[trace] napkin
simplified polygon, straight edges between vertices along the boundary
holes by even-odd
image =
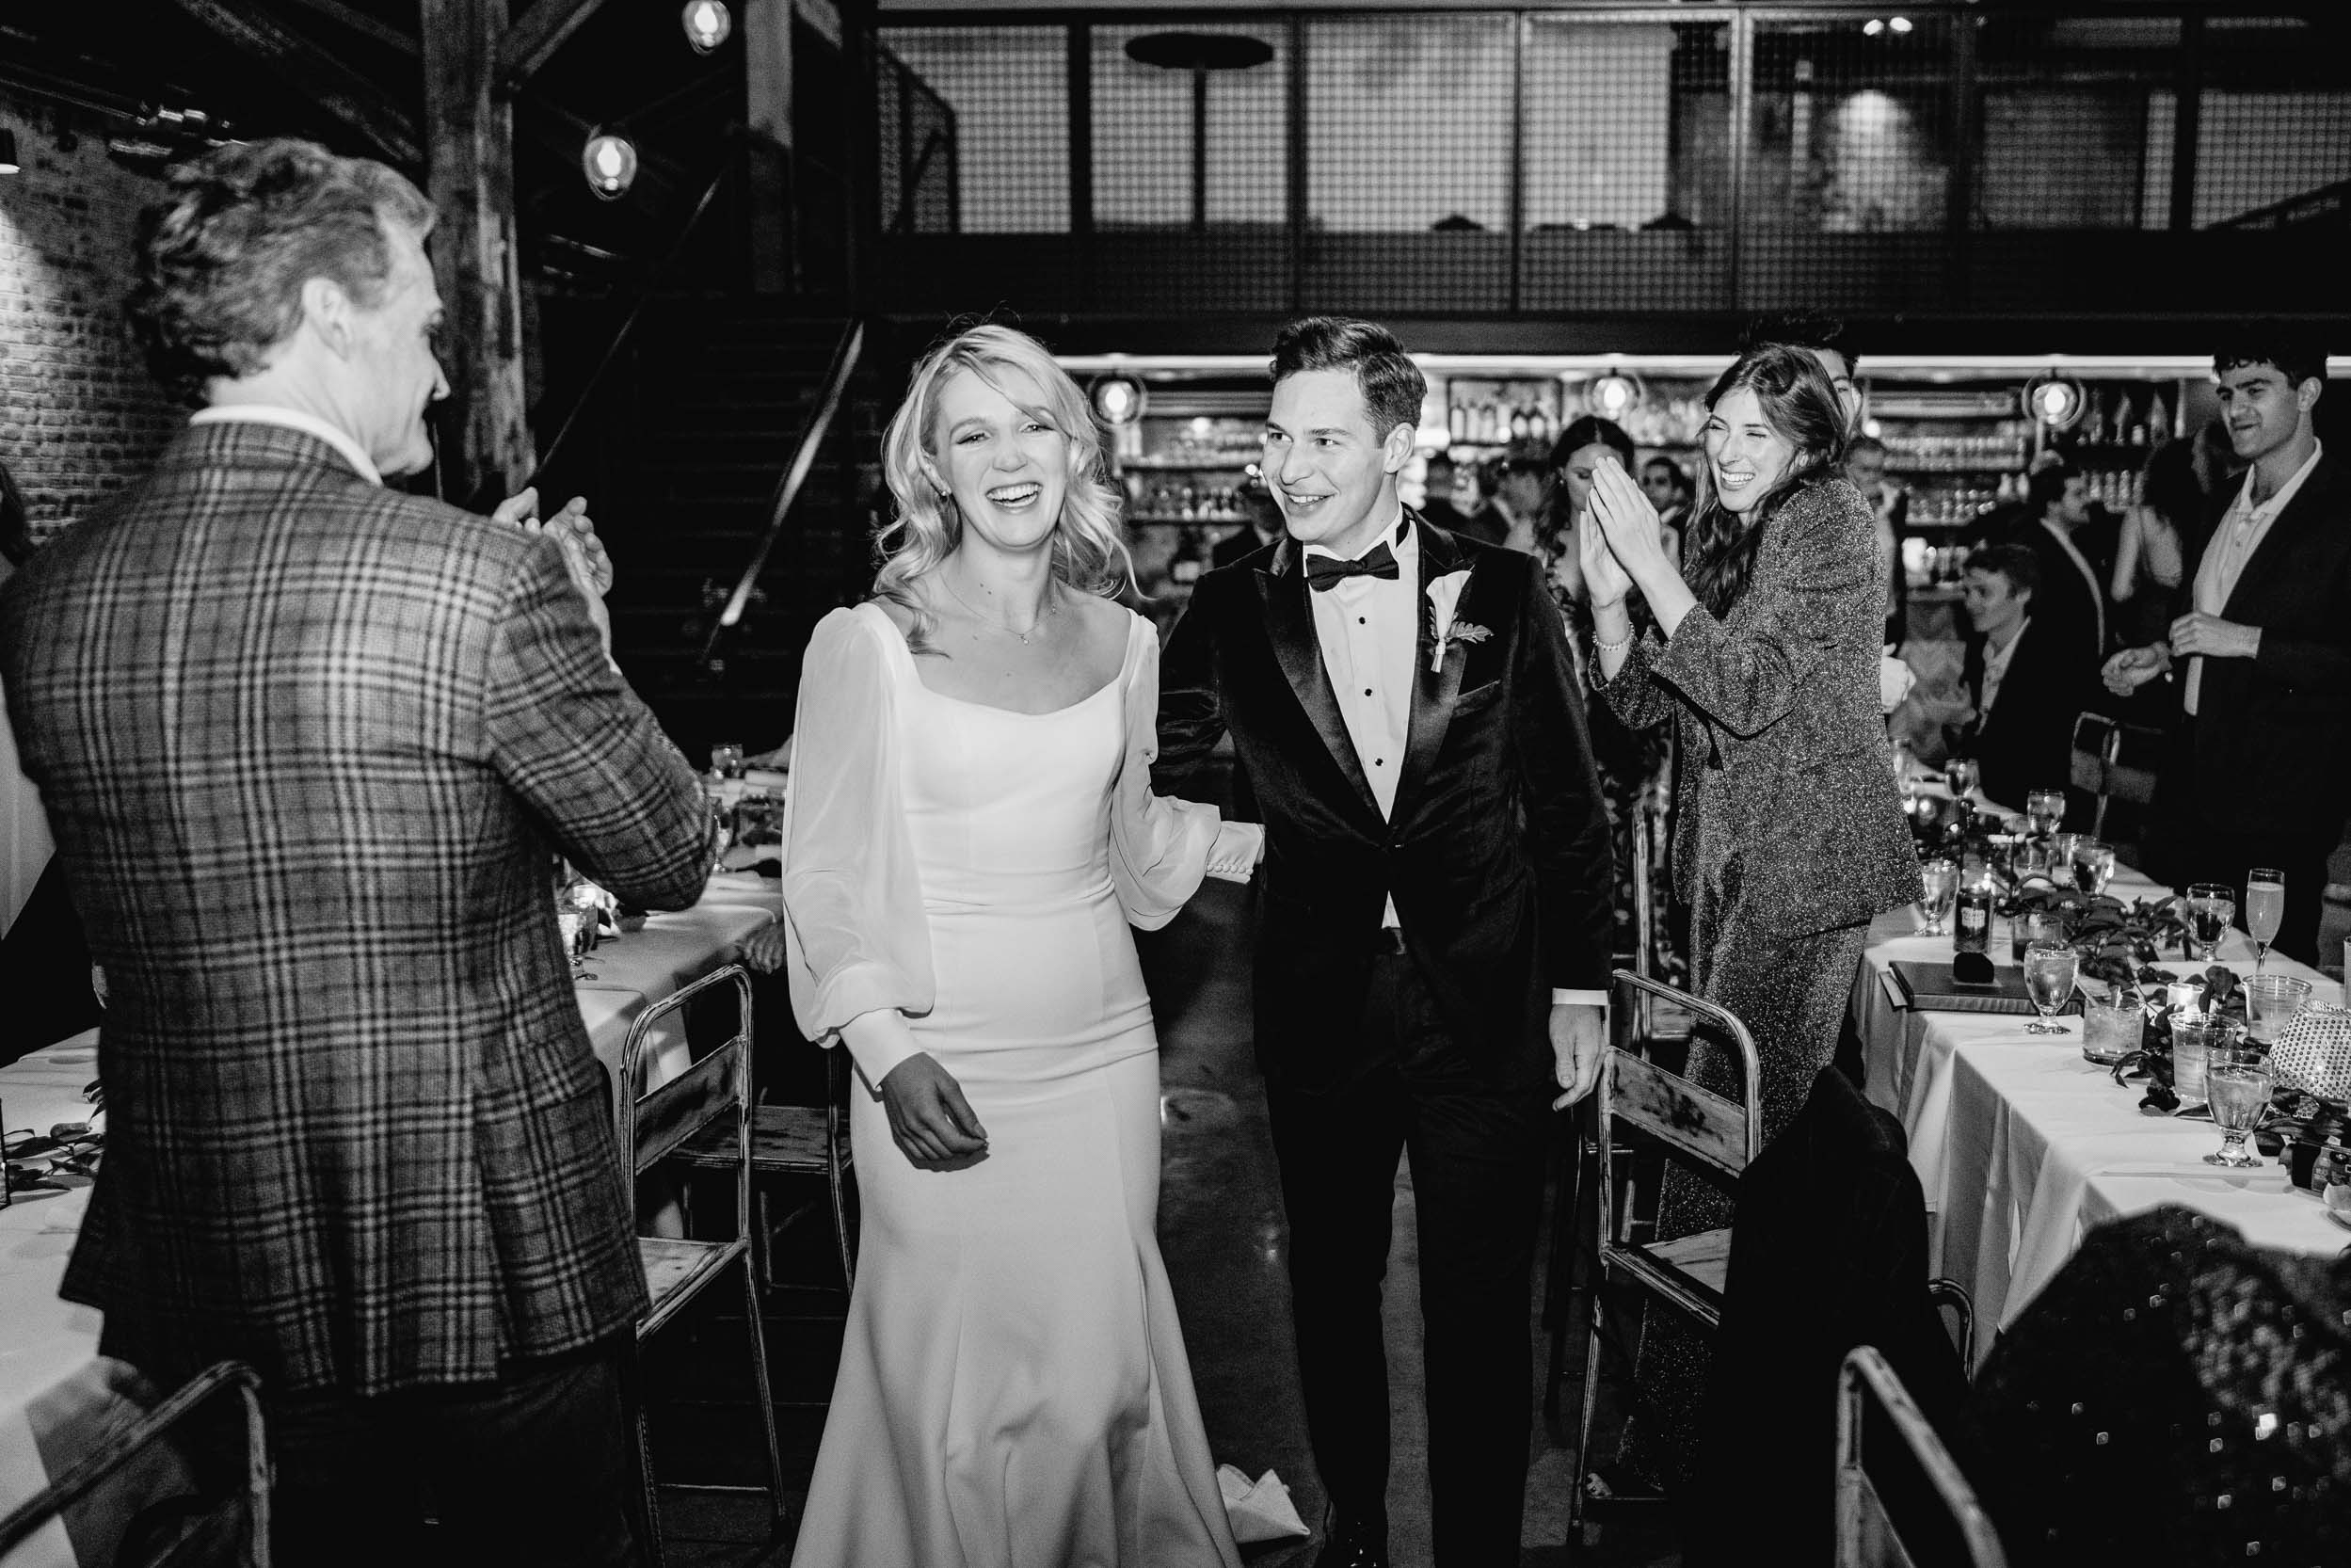
[[[1288,1490],[1271,1467],[1254,1481],[1238,1467],[1228,1464],[1218,1466],[1217,1478],[1236,1544],[1245,1544],[1309,1535],[1309,1531],[1295,1508]]]

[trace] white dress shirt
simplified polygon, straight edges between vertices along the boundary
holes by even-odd
[[[253,404],[210,406],[194,413],[188,422],[192,425],[231,423],[254,423],[277,425],[301,431],[327,442],[344,457],[369,484],[381,485],[381,473],[364,449],[351,435],[312,413],[280,406]]]
[[[1391,815],[1409,730],[1419,624],[1420,556],[1417,534],[1405,518],[1399,502],[1394,519],[1364,554],[1386,544],[1399,568],[1394,580],[1359,575],[1343,578],[1327,589],[1307,588],[1319,642],[1347,733],[1383,819]],[[1605,1006],[1604,991],[1554,989],[1553,1002]],[[1382,914],[1384,926],[1401,926],[1391,892]],[[1303,554],[1345,559],[1319,545],[1307,544]]]
[[[2254,472],[2249,471],[2199,564],[2192,596],[2193,609],[2207,615],[2221,616],[2247,562],[2264,538],[2272,523],[2291,501],[2323,455],[2323,444],[2314,442],[2311,454],[2266,502],[2256,504],[2253,499]],[[2197,714],[2204,656],[2190,658],[2183,704],[2188,714]]]

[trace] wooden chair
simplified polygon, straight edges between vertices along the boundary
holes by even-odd
[[[854,1172],[847,1128],[850,1070],[845,1048],[827,1051],[826,1101],[819,1107],[760,1103],[754,1107],[752,1164],[756,1176],[819,1177],[824,1179],[845,1291],[854,1284],[856,1234],[847,1218],[846,1194]],[[814,1199],[796,1205],[779,1221],[772,1216],[770,1186],[761,1184],[757,1193],[760,1276],[771,1290],[777,1286],[774,1263],[776,1236],[818,1209]],[[685,1161],[697,1169],[731,1167],[736,1156],[730,1128],[715,1124],[680,1152]]]
[[[732,1146],[735,1176],[735,1235],[725,1241],[640,1236],[638,1244],[652,1304],[636,1330],[640,1346],[733,1265],[741,1263],[756,1403],[766,1443],[771,1507],[779,1525],[785,1513],[785,1481],[771,1395],[759,1284],[752,1257],[751,1199],[753,1159],[750,1081],[752,999],[747,974],[740,966],[728,965],[647,1007],[631,1025],[622,1056],[620,1092],[615,1095],[620,1146],[626,1152],[632,1178],[683,1151],[714,1128]],[[663,1019],[727,985],[735,989],[738,1011],[734,1034],[665,1083],[638,1094],[648,1039]],[[656,1488],[643,1401],[639,1401],[640,1460],[650,1550],[657,1564],[662,1560]],[[704,1484],[695,1490],[751,1491],[759,1488]]]
[[[0,1519],[0,1563],[9,1562],[43,1526],[77,1507],[98,1515],[103,1543],[77,1529],[73,1546],[101,1551],[105,1559],[152,1565],[238,1564],[242,1568],[269,1568],[270,1470],[257,1374],[243,1363],[222,1362],[205,1369],[153,1408],[111,1436]],[[242,1470],[233,1488],[216,1487],[209,1496],[200,1481],[203,1448],[188,1441],[188,1429],[207,1404],[232,1398],[236,1402],[244,1436]],[[52,1560],[34,1544],[40,1560]]]
[[[1864,1344],[1848,1352],[1840,1370],[1835,1483],[1836,1568],[1911,1568],[1918,1560],[1911,1543],[1925,1541],[1927,1531],[1940,1528],[1962,1550],[1971,1568],[2006,1568],[2007,1560],[1999,1536],[1959,1466],[1878,1350]],[[1864,1432],[1892,1432],[1944,1512],[1943,1519],[1911,1519],[1907,1529],[1893,1517],[1866,1457]]]
[[[1616,1133],[1620,1122],[1660,1149],[1668,1165],[1677,1162],[1735,1179],[1755,1158],[1760,1144],[1758,1054],[1749,1030],[1727,1010],[1643,976],[1619,969],[1613,975],[1611,1034],[1593,1098],[1598,1259],[1604,1280],[1618,1277],[1664,1301],[1709,1331],[1719,1324],[1732,1233],[1727,1226],[1663,1241],[1639,1242],[1627,1239],[1631,1205],[1616,1201]],[[1654,1003],[1686,1014],[1739,1059],[1745,1097],[1736,1104],[1654,1064],[1646,1054],[1654,1037],[1643,1031],[1645,1016]],[[1570,1502],[1570,1538],[1578,1539],[1583,1517],[1603,1335],[1603,1296],[1593,1293],[1576,1459]]]
[[[2108,805],[2113,798],[2143,806],[2152,803],[2156,782],[2154,769],[2120,760],[2127,743],[2133,754],[2143,759],[2155,752],[2163,741],[2162,731],[2125,723],[2090,711],[2077,715],[2073,731],[2070,780],[2074,787],[2097,797],[2090,836],[2103,839]]]

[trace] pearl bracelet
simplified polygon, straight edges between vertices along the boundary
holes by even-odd
[[[1595,651],[1605,655],[1623,652],[1629,649],[1637,638],[1629,632],[1624,638],[1612,642],[1599,639],[1595,634],[1594,645]]]

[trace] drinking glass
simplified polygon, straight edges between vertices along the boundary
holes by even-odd
[[[2247,929],[2257,948],[2256,974],[2261,974],[2266,952],[2281,922],[2284,894],[2284,879],[2281,871],[2259,867],[2248,870],[2246,891],[2245,911]]]
[[[2097,991],[2085,987],[2083,1055],[2088,1062],[2109,1067],[2140,1048],[2143,1017],[2139,997],[2125,986]]]
[[[2245,1145],[2268,1106],[2274,1090],[2274,1073],[2267,1048],[2240,1039],[2225,1045],[2215,1042],[2207,1044],[2206,1081],[2213,1118],[2225,1136],[2222,1148],[2202,1158],[2206,1163],[2233,1168],[2258,1167],[2260,1157]]]
[[[720,742],[711,747],[711,765],[712,770],[725,779],[743,778],[745,767],[744,748],[739,742]]]
[[[2246,983],[2247,1033],[2254,1042],[2265,1046],[2273,1045],[2311,997],[2311,983],[2294,977],[2258,975]]]
[[[2069,1033],[2068,1027],[2050,1021],[2072,995],[2078,973],[2078,953],[2071,946],[2059,943],[2036,943],[2026,949],[2024,969],[2028,994],[2042,1020],[2041,1032]]]
[[[584,968],[584,962],[582,952],[582,945],[587,923],[595,919],[595,910],[582,906],[559,894],[556,913],[563,948],[571,968],[576,970]]]
[[[2241,1032],[2234,1020],[2190,1010],[2173,1014],[2171,1031],[2174,1089],[2183,1104],[2203,1104],[2208,1098],[2206,1074],[2209,1047],[2214,1044],[2227,1045],[2240,1038]]]
[[[2113,874],[2115,856],[2112,846],[2097,840],[2084,840],[2074,844],[2071,864],[2073,882],[2078,890],[2094,895],[2103,893]]]
[[[2188,960],[2206,963],[2215,958],[2235,915],[2234,890],[2226,885],[2196,884],[2190,886],[2185,904]]]
[[[1959,880],[1959,870],[1957,864],[1946,858],[1938,857],[1926,862],[1921,868],[1922,898],[1917,906],[1921,936],[1940,936],[1945,933],[1945,921],[1952,908]]]
[[[2039,945],[2055,945],[2064,943],[2067,936],[2063,917],[2052,912],[2034,911],[2016,917],[2011,923],[2011,960],[2021,964],[2031,947]]]
[[[2035,836],[2045,837],[2055,832],[2062,821],[2066,807],[2066,796],[2062,788],[2045,787],[2031,790],[2026,796],[2025,808]]]
[[[1979,780],[1978,765],[1973,759],[1954,757],[1946,760],[1945,769],[1948,785],[1954,799],[1965,799],[1971,794]]]

